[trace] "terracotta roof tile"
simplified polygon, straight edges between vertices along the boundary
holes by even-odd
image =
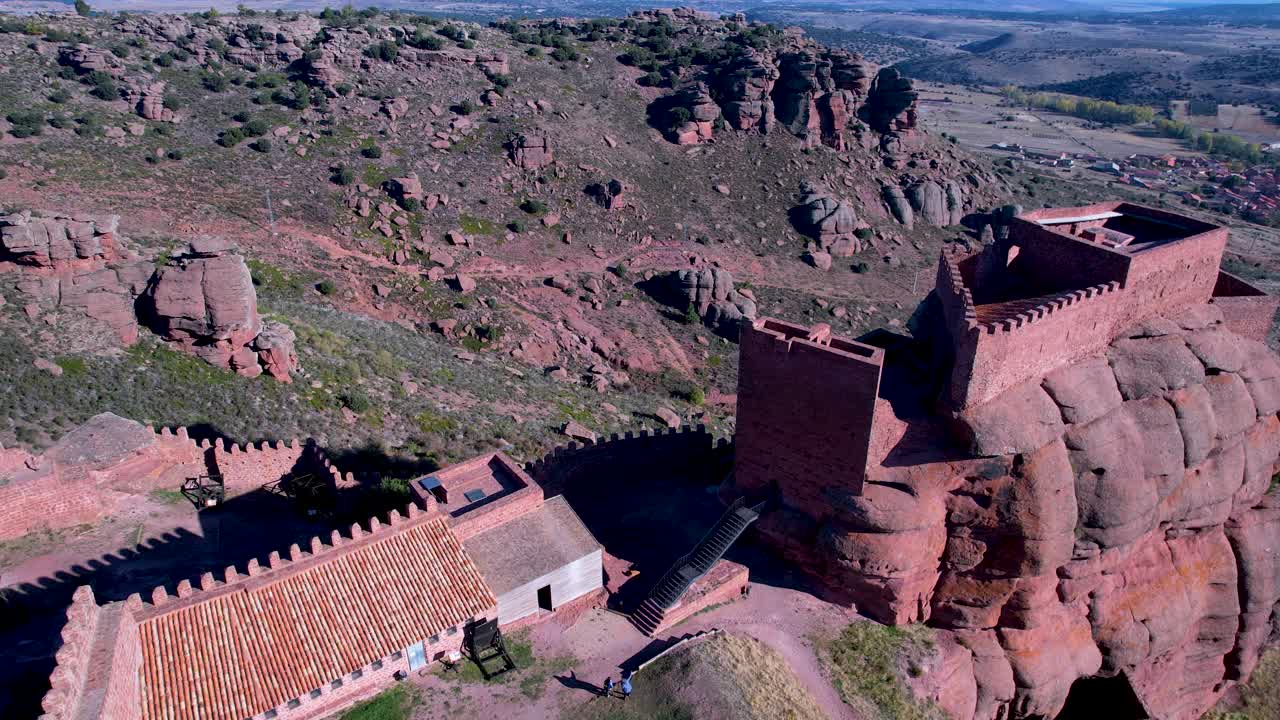
[[[140,619],[142,720],[242,720],[288,702],[368,664],[477,616],[497,605],[495,597],[441,515],[425,515],[264,572],[143,612]]]

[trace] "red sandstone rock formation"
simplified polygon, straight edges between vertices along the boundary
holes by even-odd
[[[518,167],[528,170],[538,170],[551,164],[554,160],[554,154],[548,137],[543,133],[531,133],[520,135],[512,139],[508,147],[511,160]]]
[[[784,555],[817,576],[834,595],[885,623],[926,622],[969,651],[972,670],[946,693],[954,717],[988,720],[1056,716],[1080,677],[1121,677],[1152,718],[1192,720],[1210,708],[1232,683],[1248,676],[1273,629],[1271,620],[1280,600],[1280,493],[1269,486],[1280,464],[1280,359],[1262,343],[1232,334],[1213,305],[1199,305],[1143,322],[1112,342],[1105,354],[1068,365],[1004,391],[992,399],[947,417],[894,415],[883,398],[877,401],[871,456],[861,489],[820,471],[787,476],[780,488],[782,508],[763,517],[757,527]],[[807,352],[793,359],[743,358],[744,384],[768,362],[799,363],[820,378],[850,373],[836,355],[825,372],[808,368]],[[739,442],[752,409],[751,384],[739,392]],[[774,438],[786,448],[800,441],[799,435]],[[841,446],[831,448],[833,457],[852,462]]]
[[[157,270],[144,297],[149,313],[148,322],[154,331],[168,341],[218,367],[229,368],[249,377],[257,376],[266,368],[275,378],[286,381],[296,366],[292,332],[276,322],[264,329],[257,312],[256,293],[249,270],[243,258],[233,252],[223,239],[211,237],[199,237],[191,241],[188,253],[175,258]]]
[[[848,257],[862,250],[862,243],[855,233],[862,226],[855,212],[850,204],[821,193],[811,188],[806,187],[800,201],[800,205],[793,211],[797,223],[805,233],[816,240],[820,248],[835,256]]]
[[[9,261],[24,265],[47,268],[85,267],[117,258],[116,239],[119,217],[113,215],[109,216],[42,214],[26,211],[0,217],[0,262]]]

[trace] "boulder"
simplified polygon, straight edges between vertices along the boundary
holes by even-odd
[[[1113,368],[1121,395],[1128,400],[1140,398],[1202,383],[1205,377],[1204,367],[1189,349],[1183,339],[1177,336],[1116,340],[1108,350],[1108,358]]]
[[[1043,387],[1060,409],[1064,421],[1073,424],[1086,424],[1118,408],[1123,401],[1110,366],[1104,357],[1094,357],[1050,373],[1044,378]]]
[[[525,170],[537,170],[552,164],[554,157],[548,136],[544,133],[527,133],[516,136],[508,144],[508,151],[512,163]]]
[[[156,271],[141,298],[142,317],[153,332],[182,350],[193,354],[216,366],[232,369],[249,376],[260,374],[264,363],[274,377],[287,376],[297,365],[292,331],[278,322],[265,328],[258,315],[256,292],[248,266],[223,238],[202,235],[191,240],[187,252],[172,259]]]

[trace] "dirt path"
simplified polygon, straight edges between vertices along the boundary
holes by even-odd
[[[638,632],[624,616],[600,610],[588,612],[571,627],[561,628],[553,619],[534,627],[530,635],[537,658],[574,657],[571,673],[546,678],[545,694],[533,701],[510,684],[464,685],[432,675],[414,679],[427,693],[429,698],[450,698],[463,715],[477,717],[556,718],[575,708],[602,699],[581,685],[599,686],[607,676],[618,680],[621,665],[654,641]],[[755,584],[750,596],[697,615],[658,636],[658,640],[714,628],[755,638],[778,652],[827,717],[833,720],[861,720],[845,705],[822,669],[809,639],[838,629],[858,617],[853,612],[823,602],[802,591]],[[635,680],[644,683],[643,672]]]

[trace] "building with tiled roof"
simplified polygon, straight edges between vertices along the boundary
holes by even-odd
[[[243,573],[230,566],[219,579],[206,572],[195,589],[189,581],[178,582],[174,596],[161,586],[146,603],[138,595],[99,607],[87,585],[76,592],[44,707],[47,720],[305,720],[327,716],[460,649],[468,624],[490,618],[506,625],[493,582],[509,597],[518,597],[532,581],[555,583],[558,602],[568,602],[601,588],[601,548],[562,498],[544,502],[540,488],[506,457],[495,452],[443,472],[447,484],[498,472],[509,492],[465,513],[461,492],[450,508],[425,493],[402,514],[394,511],[385,524],[373,519],[367,529],[355,524],[346,536],[335,531],[326,543],[315,537],[306,549],[293,545],[285,558],[273,552],[264,566],[252,559]],[[507,527],[519,536],[512,546],[533,561],[522,568],[535,574],[516,586],[499,555]],[[487,571],[474,561],[465,540],[470,537],[483,554]]]

